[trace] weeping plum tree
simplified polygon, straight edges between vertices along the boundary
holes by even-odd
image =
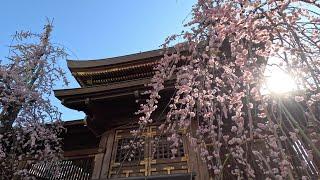
[[[193,6],[191,19],[186,25],[186,30],[167,39],[164,45],[165,56],[158,63],[148,91],[149,97],[137,113],[140,117],[139,121],[140,127],[138,131],[133,131],[138,136],[147,125],[153,122],[152,115],[161,99],[159,92],[166,88],[165,81],[174,79],[176,92],[169,102],[166,118],[160,128],[163,132],[171,134],[168,139],[172,142],[172,153],[177,152],[176,147],[180,140],[178,130],[183,129],[187,130],[187,136],[195,150],[200,153],[202,159],[207,165],[210,176],[214,179],[314,179],[319,178],[319,167],[320,149],[318,104],[320,100],[320,37],[319,33],[320,23],[320,2],[313,0],[200,0]],[[288,74],[295,84],[293,91],[281,94],[271,91],[263,92],[268,86],[268,76],[266,72],[270,67],[278,69]],[[174,51],[168,50],[169,45],[173,47]]]
[[[0,65],[0,179],[11,179],[14,177],[22,178],[33,177],[28,172],[27,167],[33,164],[45,161],[54,161],[59,159],[62,151],[58,135],[63,129],[60,122],[60,114],[55,106],[52,105],[49,99],[53,87],[56,81],[62,79],[67,83],[63,71],[58,65],[57,60],[67,55],[62,48],[54,46],[50,41],[50,36],[52,29],[52,24],[48,23],[40,34],[28,32],[19,32],[14,35],[13,43],[10,47],[9,57],[2,61]]]

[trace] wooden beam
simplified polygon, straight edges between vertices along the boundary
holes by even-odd
[[[74,157],[78,156],[77,157],[81,156],[94,155],[98,153],[98,148],[91,148],[89,149],[76,150],[70,151],[65,151],[64,153],[64,157]]]

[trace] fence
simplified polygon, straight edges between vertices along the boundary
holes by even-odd
[[[37,179],[42,180],[89,180],[91,177],[93,169],[93,157],[86,157],[84,158],[79,158],[75,159],[63,160],[59,162],[53,163],[40,163],[32,165],[30,169],[29,168],[29,173],[35,176],[36,176]]]

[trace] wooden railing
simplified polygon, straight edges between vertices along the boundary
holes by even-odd
[[[93,157],[84,157],[86,158],[82,158],[63,160],[62,161],[55,163],[43,163],[32,165],[29,170],[29,174],[30,173],[40,180],[87,180],[91,179],[93,168]]]

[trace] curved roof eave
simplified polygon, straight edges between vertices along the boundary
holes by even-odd
[[[122,56],[115,57],[102,59],[90,60],[69,60],[68,58],[67,63],[68,67],[71,71],[74,69],[97,68],[96,67],[108,66],[125,63],[129,63],[134,61],[137,60],[146,59],[154,57],[158,57],[162,55],[163,55],[163,49],[158,49],[156,50],[148,51]]]

